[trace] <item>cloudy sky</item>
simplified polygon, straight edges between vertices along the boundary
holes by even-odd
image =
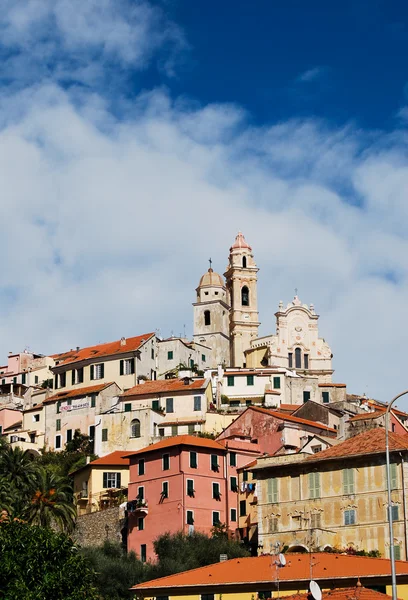
[[[320,333],[334,349],[335,381],[348,383],[349,392],[366,393],[383,400],[408,387],[405,347],[408,325],[402,318],[408,304],[408,166],[407,143],[408,105],[408,12],[405,1],[371,0],[369,11],[365,0],[276,2],[163,0],[3,0],[0,18],[0,166],[2,275],[0,285],[2,311],[0,353],[28,349],[48,353],[157,330],[163,335],[191,333],[194,290],[211,257],[218,272],[225,271],[229,246],[240,228],[252,246],[258,263],[261,334],[273,332],[278,301],[290,302],[296,287],[303,302],[313,302],[320,317]]]

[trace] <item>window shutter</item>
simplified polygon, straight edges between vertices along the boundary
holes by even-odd
[[[272,481],[272,501],[273,503],[277,503],[278,501],[278,482],[277,478],[273,478]]]
[[[104,363],[102,363],[100,369],[101,374],[100,378],[103,379],[104,377]]]
[[[397,474],[397,464],[395,463],[391,463],[390,466],[390,479],[391,489],[395,489],[398,487]]]
[[[311,499],[319,497],[320,493],[320,482],[319,473],[315,472],[311,472],[310,474],[309,472],[309,495]]]
[[[120,360],[120,375],[122,376],[124,373],[124,360]]]
[[[267,482],[267,499],[268,503],[272,503],[273,501],[272,483],[272,479],[268,479]]]
[[[55,375],[54,380],[54,389],[58,389],[58,375]]]
[[[103,487],[106,488],[107,488],[107,474],[105,471],[103,474]]]
[[[130,374],[134,374],[135,372],[135,360],[133,357],[130,361]]]
[[[75,383],[75,370],[74,368],[71,372],[71,382],[73,386]]]
[[[117,473],[116,482],[116,487],[119,488],[121,487],[121,473]]]
[[[91,365],[90,368],[90,380],[94,380],[94,365]]]

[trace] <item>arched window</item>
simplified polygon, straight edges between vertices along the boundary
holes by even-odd
[[[211,311],[207,310],[205,311],[204,312],[204,317],[205,325],[207,326],[211,325],[211,317],[210,312]]]
[[[244,256],[242,260],[242,266],[243,268],[247,268],[247,258]]]
[[[244,286],[241,291],[241,302],[242,306],[249,306],[249,290],[247,286]]]
[[[138,419],[134,419],[131,423],[131,437],[137,438],[141,437],[141,433],[140,422]]]
[[[301,350],[300,348],[296,348],[295,351],[295,368],[300,369],[301,367]]]

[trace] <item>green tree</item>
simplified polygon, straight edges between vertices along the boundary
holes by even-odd
[[[1,558],[0,581],[0,600],[97,600],[98,596],[94,587],[95,575],[86,559],[82,556],[70,538],[63,534],[58,534],[47,528],[33,526],[17,521],[4,522],[0,522],[0,554]]]
[[[62,531],[69,533],[74,529],[76,517],[76,509],[72,501],[72,489],[67,479],[60,476],[41,467],[38,470],[28,506],[23,513],[24,518],[30,523],[48,527],[55,525]]]
[[[29,451],[24,451],[18,447],[12,447],[8,445],[0,449],[0,479],[2,480],[1,487],[4,490],[6,486],[9,486],[9,496],[12,500],[12,514],[19,516],[23,511],[32,492],[38,472],[38,466]],[[4,497],[4,507],[2,502],[2,508],[7,508],[9,501]]]

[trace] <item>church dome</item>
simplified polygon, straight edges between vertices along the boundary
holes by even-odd
[[[207,272],[201,277],[198,287],[208,286],[217,287],[224,287],[225,283],[223,277],[217,273],[213,271],[210,267]]]
[[[241,248],[245,249],[252,250],[252,249],[245,239],[244,234],[240,231],[239,231],[235,239],[235,240],[234,244],[230,247],[230,252],[235,249],[241,249]]]

